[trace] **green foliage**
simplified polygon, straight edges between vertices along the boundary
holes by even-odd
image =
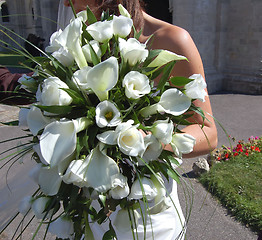
[[[209,172],[200,176],[200,181],[212,194],[216,196],[227,209],[240,221],[255,231],[258,231],[262,229],[262,171],[261,173],[262,165],[262,152],[254,152],[254,154],[247,156],[240,155],[232,158],[228,161],[224,161],[213,166]]]

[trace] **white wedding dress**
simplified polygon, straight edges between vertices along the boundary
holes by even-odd
[[[184,239],[185,231],[185,221],[179,201],[177,191],[177,183],[171,180],[166,184],[166,188],[170,194],[171,199],[172,198],[173,202],[168,198],[171,207],[160,213],[155,215],[150,215],[150,220],[148,219],[146,230],[146,240],[180,240]],[[62,28],[68,24],[73,16],[71,8],[63,6],[63,0],[60,0],[59,10],[58,15],[58,29]],[[93,233],[96,240],[102,240],[104,233],[109,230],[108,222],[101,225],[95,223],[91,225],[91,229]],[[133,240],[132,231],[126,232],[117,231],[115,228],[118,240]],[[144,226],[141,217],[138,222],[137,231],[137,235],[139,240],[144,240]],[[118,211],[115,211],[109,216],[113,223],[116,215]],[[154,235],[154,239],[152,236],[152,230]]]
[[[170,180],[170,183],[166,187],[170,194],[170,198],[171,196],[173,201],[172,203],[169,197],[167,197],[171,207],[160,213],[154,215],[150,215],[150,221],[148,217],[146,229],[146,240],[180,240],[184,239],[185,233],[185,221],[179,201],[177,193],[177,182]],[[107,220],[106,222],[100,225],[96,223],[90,224],[95,240],[102,240],[104,233],[109,230],[109,224]],[[117,240],[133,240],[132,230],[125,232],[117,230],[114,224],[114,220],[118,211],[114,211],[110,216],[111,221],[117,236]],[[137,230],[135,230],[136,239],[144,240],[144,226],[141,217],[138,222]],[[153,231],[154,238],[151,236]]]

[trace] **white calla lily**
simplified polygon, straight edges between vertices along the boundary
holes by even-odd
[[[159,102],[148,107],[143,108],[140,112],[141,115],[145,117],[155,114],[158,112],[164,112],[172,115],[177,116],[181,115],[187,111],[191,105],[191,99],[184,94],[179,90],[175,88],[172,88],[167,90],[161,95],[160,100]]]
[[[96,65],[91,69],[87,72],[86,78],[88,82],[89,87],[92,89],[99,99],[100,101],[107,100],[108,98],[108,91],[112,89],[116,84],[118,80],[118,75],[119,67],[117,59],[115,57],[111,57],[106,60]]]
[[[49,163],[45,161],[45,160],[42,155],[40,147],[40,143],[36,144],[33,146],[33,151],[38,155],[39,159],[40,160],[42,164],[47,165],[49,165]]]
[[[38,181],[38,183],[40,187],[42,192],[46,194],[46,195],[53,196],[57,194],[61,185],[62,179],[58,171],[58,167],[56,166],[51,168],[47,166],[48,167],[42,167],[39,172]]]
[[[157,190],[152,180],[146,177],[142,177],[140,180],[138,179],[135,180],[131,187],[131,189],[128,199],[132,200],[133,199],[138,200],[143,198],[144,196],[149,201],[153,200],[157,195]]]
[[[102,153],[99,149],[99,147],[96,147],[96,148],[92,150],[88,157],[87,156],[86,161],[88,161],[88,166],[86,172],[85,179],[92,188],[99,192],[106,192],[110,189],[112,188],[113,184],[114,176],[119,173],[119,169],[118,166],[114,160],[108,156]]]
[[[131,219],[130,219],[128,210],[124,209],[120,209],[117,213],[116,217],[113,224],[114,224],[115,228],[120,232],[124,233],[129,232],[132,230],[131,227],[131,221],[133,226],[137,226],[138,225],[138,221],[141,216],[140,215],[137,210],[129,210],[134,212],[133,213],[133,214],[130,212],[131,217],[132,215]]]
[[[194,74],[188,78],[191,79],[195,79],[189,83],[185,85],[185,94],[189,97],[193,99],[198,99],[202,101],[203,102],[205,102],[205,98],[207,95],[207,91],[206,93],[205,89],[207,86],[205,81],[202,75],[200,74]]]
[[[161,51],[157,56],[148,66],[149,67],[158,67],[158,68],[172,61],[185,60],[187,60],[187,58],[181,55],[178,55],[174,53],[167,50],[161,50]]]
[[[126,177],[120,173],[113,176],[112,184],[112,188],[109,192],[109,196],[115,199],[122,199],[128,196],[130,191],[127,181],[127,177]]]
[[[145,149],[145,150],[141,157],[146,163],[149,163],[150,161],[157,160],[160,155],[162,151],[162,146],[161,144],[154,135],[150,134],[149,134],[144,137]],[[138,157],[137,158],[139,165],[145,165],[143,161]]]
[[[99,44],[99,42],[95,40],[93,40],[91,41],[82,47],[83,52],[87,61],[87,62],[92,63],[91,46],[99,59],[100,59],[102,54]]]
[[[73,19],[70,23],[63,31],[61,30],[58,31],[53,34],[52,35],[50,39],[50,44],[46,49],[47,52],[53,52],[58,51],[61,47],[65,50],[62,51],[60,50],[61,53],[66,54],[65,49],[74,57],[75,60],[80,69],[88,65],[87,64],[87,63],[81,47],[82,25],[82,19],[83,18],[80,17]],[[56,57],[59,53],[60,52],[56,52]]]
[[[55,120],[50,119],[49,117],[45,117],[42,112],[38,107],[32,106],[29,111],[27,115],[27,122],[29,129],[34,136],[36,136],[40,130],[41,130],[50,123]]]
[[[121,115],[119,111],[115,105],[111,102],[106,100],[104,101],[99,103],[96,108],[96,124],[101,128],[106,127],[110,127],[117,126],[122,121],[121,119]]]
[[[79,86],[81,89],[86,90],[90,88],[90,87],[87,77],[87,75],[88,71],[92,69],[91,67],[87,66],[83,68],[82,69],[78,70],[73,74],[72,81],[74,81],[78,87]]]
[[[157,194],[155,198],[154,199],[154,204],[153,206],[149,208],[149,213],[152,214],[157,214],[164,211],[170,207],[171,207],[170,203],[168,200],[167,202],[168,198],[166,195],[166,189],[164,185],[164,181],[162,177],[159,175],[155,175],[157,176],[152,175],[151,178],[152,181],[157,190]]]
[[[67,89],[69,88],[67,84],[62,81],[57,77],[50,77],[46,79],[45,79],[42,85],[42,90],[38,93],[42,96],[38,96],[41,100],[40,104],[47,106],[59,105],[60,106],[70,105],[73,100],[65,91],[60,88],[64,88]]]
[[[65,43],[64,42],[60,43],[58,39],[59,39],[59,37],[62,33],[63,32],[60,28],[59,30],[53,33],[50,38],[49,44],[50,45],[45,48],[46,53],[47,52],[48,52],[52,53],[59,50],[61,46],[65,46]]]
[[[164,120],[159,120],[155,121],[151,129],[152,134],[161,142],[164,144],[168,144],[171,142],[173,133],[174,125],[172,121],[168,121],[170,120],[168,119]]]
[[[40,138],[40,147],[41,153],[45,161],[52,167],[58,165],[62,161],[72,154],[75,150],[76,146],[76,134],[89,126],[93,122],[89,119],[84,117],[76,120],[68,121],[55,121],[47,125],[44,130]]]
[[[191,99],[190,99],[179,90],[174,88],[166,90],[161,96],[159,104],[164,111],[165,112],[175,116],[177,116],[181,115],[186,112],[189,108],[191,104]]]
[[[50,211],[47,215],[46,208],[47,210],[47,205],[50,200],[50,198],[48,197],[40,197],[34,200],[33,201],[31,208],[32,208],[33,212],[37,219],[43,219],[46,215],[46,218],[49,218],[51,215]]]
[[[58,50],[52,53],[52,56],[58,60],[63,66],[68,67],[72,65],[73,65],[74,61],[74,57],[68,49],[64,47],[60,47]]]
[[[85,177],[87,169],[89,163],[90,162],[83,159],[79,159],[81,160],[73,160],[68,167],[63,177],[63,181],[68,184],[72,184],[71,183],[79,187],[89,187],[89,185],[86,180]]]
[[[151,89],[149,83],[149,79],[147,76],[136,71],[130,71],[130,72],[126,74],[122,82],[122,85],[125,89],[125,93],[128,98],[137,99],[145,95],[146,94],[150,93]]]
[[[56,235],[57,238],[62,239],[73,239],[74,231],[74,224],[72,220],[64,216],[62,216],[51,222],[49,226],[48,231],[53,234]]]
[[[137,39],[133,38],[129,38],[128,40],[125,40],[121,38],[119,38],[119,44],[120,52],[122,57],[125,62],[128,62],[129,65],[133,66],[138,63],[143,62],[147,57],[149,53],[147,49],[146,48],[146,44],[140,43]]]
[[[86,23],[88,19],[87,12],[88,11],[85,10],[81,11],[76,14],[77,18],[80,18],[82,22]]]
[[[180,158],[182,157],[182,154],[186,154],[192,152],[193,150],[193,148],[196,142],[196,139],[192,136],[188,134],[182,133],[177,133],[173,135],[171,143],[170,143],[175,155]]]
[[[88,26],[87,29],[88,32],[94,39],[95,40],[99,42],[104,43],[111,39],[113,36],[113,30],[112,21],[98,21]]]
[[[122,15],[118,16],[113,16],[113,20],[112,24],[113,30],[114,35],[118,36],[122,38],[123,38],[127,37],[130,33],[133,25],[133,20],[130,18],[125,16],[121,16]]]

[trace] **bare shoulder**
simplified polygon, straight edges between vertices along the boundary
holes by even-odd
[[[146,14],[145,19],[145,31],[146,35],[153,35],[152,42],[151,40],[152,48],[157,49],[164,49],[172,51],[181,54],[193,49],[196,48],[196,47],[190,35],[186,30],[182,28],[154,18]]]
[[[188,77],[195,73],[201,73],[204,77],[204,71],[201,58],[197,48],[189,33],[185,29],[165,22],[152,17],[146,14],[145,17],[145,23],[144,27],[145,36],[153,35],[151,42],[151,48],[156,49],[163,49],[168,50],[180,55],[187,57],[188,61],[183,61],[176,64],[175,74]]]

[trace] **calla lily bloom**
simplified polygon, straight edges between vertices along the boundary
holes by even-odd
[[[182,154],[186,154],[192,152],[193,150],[193,148],[196,142],[196,139],[192,136],[188,134],[182,133],[177,133],[173,135],[171,143],[170,143],[173,150],[176,156],[180,158],[182,157]]]
[[[50,198],[48,197],[41,197],[39,198],[38,198],[34,200],[33,201],[32,205],[31,207],[37,219],[43,219],[45,217],[46,213],[46,211],[45,211],[47,207],[47,205],[50,200]],[[49,218],[51,215],[50,211],[45,218]]]
[[[85,117],[70,121],[63,120],[65,121],[55,121],[47,125],[44,130],[40,138],[40,149],[43,157],[45,161],[52,167],[58,164],[69,156],[75,151],[76,145],[76,138],[77,133],[83,130],[89,126],[93,122],[89,119]]]
[[[77,77],[84,77],[84,79],[79,81],[85,83],[86,81],[86,86],[84,87],[88,87],[87,86],[93,90],[93,91],[101,101],[109,99],[108,98],[108,91],[112,89],[116,84],[118,80],[118,75],[119,67],[117,59],[114,57],[110,57],[110,58],[96,65],[92,68],[88,70],[86,76],[80,75]]]
[[[128,210],[124,209],[120,209],[117,213],[116,217],[114,221],[114,225],[119,232],[125,233],[132,230],[131,227],[131,221],[133,226],[137,226],[139,218],[141,217],[137,210],[130,210],[131,219],[130,219]],[[133,215],[132,213],[131,211],[133,211]]]
[[[48,167],[42,167],[39,172],[38,181],[40,187],[42,192],[46,194],[46,195],[53,196],[57,194],[61,185],[62,179],[63,178],[59,175],[58,168],[57,166],[56,166],[52,168]]]
[[[158,68],[172,61],[185,60],[187,60],[187,58],[181,55],[178,55],[174,53],[167,50],[162,50],[158,55],[148,66],[149,67],[158,67]]]
[[[65,216],[61,216],[54,221],[50,223],[48,230],[51,233],[55,235],[56,235],[57,238],[62,239],[73,239],[74,231],[74,225],[73,221]]]
[[[167,209],[171,206],[169,202],[166,200],[168,200],[166,196],[166,191],[162,177],[159,175],[155,175],[157,176],[152,175],[151,178],[152,181],[157,190],[157,194],[155,198],[154,199],[154,204],[153,206],[149,208],[149,213],[152,214],[156,214],[162,212]]]
[[[88,166],[85,175],[85,179],[92,188],[99,192],[106,192],[110,189],[112,188],[113,184],[114,177],[116,177],[120,170],[116,163],[113,159],[106,155],[102,153],[99,149],[99,147],[96,147],[96,148],[92,150],[90,154],[87,158],[86,161],[88,161]]]
[[[71,183],[79,187],[89,187],[89,185],[85,177],[87,169],[89,163],[90,162],[83,159],[79,159],[81,160],[73,160],[68,167],[66,172],[63,177],[63,181],[68,184],[72,184]]]
[[[53,34],[50,39],[50,45],[46,49],[47,52],[53,52],[58,51],[55,55],[56,56],[60,55],[59,54],[59,50],[61,48],[67,49],[69,53],[73,56],[76,62],[80,69],[87,65],[87,63],[84,55],[82,49],[81,45],[82,25],[82,17],[80,16],[71,21],[71,22],[63,31],[61,30],[58,31]],[[65,54],[65,51],[60,51],[61,53]]]
[[[135,180],[131,187],[131,191],[128,197],[128,198],[132,200],[133,199],[138,200],[143,198],[143,195],[149,201],[153,200],[157,195],[157,190],[154,184],[151,179],[147,178],[148,177],[144,177],[140,179],[140,182],[139,179],[137,179]]]
[[[73,75],[72,80],[73,81],[77,84],[76,85],[80,87],[81,89],[86,90],[90,88],[89,83],[87,77],[87,75],[88,71],[92,69],[91,67],[87,66],[81,69],[76,71]]]
[[[172,115],[177,116],[181,115],[187,111],[191,105],[191,99],[184,94],[179,90],[175,88],[172,88],[167,90],[162,94],[159,102],[148,107],[143,108],[140,112],[141,115],[145,117],[149,116],[158,112],[164,112]]]
[[[111,158],[104,154],[100,151],[98,146],[92,150],[90,154],[83,160],[75,160],[71,162],[67,170],[65,175],[63,177],[63,181],[69,184],[72,183],[77,186],[82,187],[91,187],[95,190],[99,192],[105,192],[112,188],[114,179],[119,175],[119,169],[115,161]]]
[[[74,57],[68,49],[64,47],[60,47],[62,48],[58,48],[60,49],[52,53],[52,56],[58,60],[63,66],[68,67],[72,65],[73,65],[74,61]]]
[[[27,122],[29,129],[34,136],[36,136],[40,130],[42,130],[46,126],[53,121],[53,120],[48,117],[45,117],[42,113],[42,111],[38,108],[34,106],[32,106],[29,111],[27,115]]]

